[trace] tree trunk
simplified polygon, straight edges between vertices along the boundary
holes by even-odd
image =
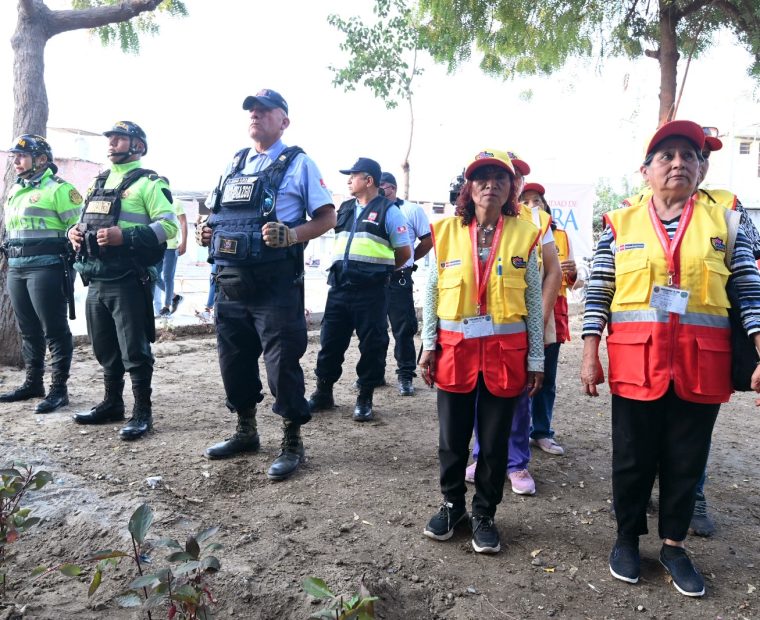
[[[658,56],[660,68],[660,101],[658,121],[658,127],[673,118],[677,87],[677,65],[679,57],[676,32],[677,20],[675,13],[675,3],[670,0],[660,0],[660,20],[659,24],[660,34],[660,46]]]
[[[48,37],[46,30],[47,21],[44,14],[34,13],[32,18],[20,10],[15,34],[11,37],[11,44],[14,51],[14,101],[13,136],[29,133],[45,136],[49,111],[44,78],[44,52]],[[0,263],[0,364],[22,366],[21,345],[17,324],[7,291],[7,260],[3,259]],[[5,190],[2,197],[2,205],[15,177],[10,161],[5,174]],[[4,230],[4,210],[0,209],[0,230]]]

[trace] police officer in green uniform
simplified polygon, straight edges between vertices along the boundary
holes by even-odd
[[[6,239],[2,247],[9,264],[7,281],[8,291],[22,338],[22,354],[26,369],[26,380],[21,386],[0,396],[0,402],[11,402],[45,396],[43,381],[46,342],[51,354],[52,383],[48,395],[34,408],[37,413],[47,413],[68,404],[67,383],[73,351],[73,341],[67,319],[67,297],[73,305],[73,278],[68,258],[69,248],[66,238],[66,229],[78,220],[81,211],[82,197],[75,188],[55,175],[57,170],[49,143],[41,136],[25,134],[20,136],[9,150],[17,178],[9,193],[5,207]]]
[[[77,252],[75,267],[89,286],[86,307],[87,326],[94,353],[104,372],[105,395],[103,400],[89,411],[76,414],[73,419],[79,424],[101,424],[124,419],[123,387],[125,371],[130,374],[134,399],[133,415],[119,433],[123,440],[138,439],[152,427],[151,388],[153,361],[150,344],[156,336],[152,302],[153,283],[156,277],[155,265],[163,255],[167,240],[176,236],[178,228],[168,181],[154,172],[141,167],[140,157],[147,153],[147,139],[143,130],[134,122],[120,121],[103,134],[108,138],[108,157],[113,165],[98,176],[90,187],[79,224],[69,230],[68,235]]]

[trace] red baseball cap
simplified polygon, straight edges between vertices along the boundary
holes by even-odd
[[[645,157],[652,153],[658,144],[667,138],[675,136],[683,137],[693,142],[699,151],[703,150],[705,143],[705,134],[703,128],[696,123],[686,120],[676,120],[665,123],[657,130],[649,141],[645,153]]]
[[[527,191],[532,191],[536,192],[542,196],[546,195],[545,194],[545,190],[544,186],[539,183],[531,182],[533,183],[528,183],[523,187],[522,194],[524,195]]]
[[[527,162],[520,158],[515,152],[511,151],[507,151],[507,154],[512,162],[514,167],[522,176],[526,176],[530,173],[531,169]]]

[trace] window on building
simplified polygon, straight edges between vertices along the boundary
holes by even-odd
[[[434,204],[432,209],[434,214],[443,214],[445,211],[445,205],[441,204]]]
[[[750,142],[740,142],[739,147],[739,153],[744,155],[749,154],[750,154],[750,150],[751,144]]]

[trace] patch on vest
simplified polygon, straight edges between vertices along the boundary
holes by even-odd
[[[514,267],[518,269],[522,269],[527,267],[527,262],[523,257],[517,256],[513,256],[511,259],[511,263]]]
[[[727,249],[724,241],[719,237],[711,237],[710,240],[712,246],[716,251],[720,251],[725,253]]]
[[[630,243],[626,244],[622,244],[617,247],[617,251],[620,252],[628,250],[640,249],[644,249],[647,245],[644,243]]]
[[[219,252],[223,253],[232,254],[237,254],[237,247],[238,241],[234,239],[226,238],[221,238],[219,248]]]
[[[40,192],[35,192],[30,196],[29,201],[31,203],[36,203],[40,200],[41,196]]]
[[[237,202],[247,202],[251,199],[255,182],[258,177],[247,177],[240,179],[231,179],[225,184],[222,197],[222,203]]]
[[[444,269],[452,267],[459,266],[463,263],[461,259],[454,259],[456,260],[452,260],[440,263],[440,269]]]
[[[377,216],[377,212],[371,212],[368,216],[367,220],[364,221],[374,222],[376,220]]]
[[[72,188],[69,192],[69,198],[71,203],[77,205],[82,204],[83,199],[80,193],[76,189]]]
[[[86,213],[107,214],[110,212],[113,203],[109,201],[92,201],[87,204],[85,211]]]

